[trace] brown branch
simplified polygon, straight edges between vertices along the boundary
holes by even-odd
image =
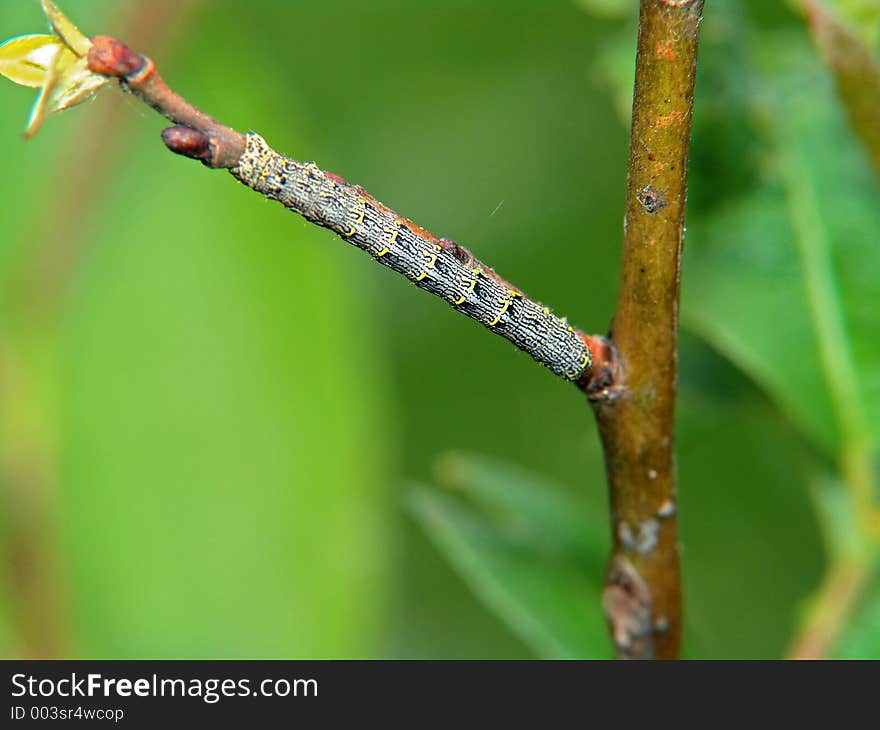
[[[593,399],[604,447],[609,484],[614,547],[605,594],[605,608],[619,656],[630,658],[677,658],[679,651],[682,617],[673,441],[677,367],[677,337],[681,255],[684,231],[687,172],[699,27],[704,0],[642,0],[640,17],[622,259],[622,277],[611,339],[618,352],[623,377],[606,396]]]

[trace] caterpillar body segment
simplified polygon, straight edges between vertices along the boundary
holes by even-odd
[[[231,172],[240,182],[313,222],[337,233],[340,237],[367,252],[380,263],[404,275],[417,286],[445,300],[454,308],[510,341],[560,377],[578,381],[592,365],[590,350],[581,334],[541,304],[527,297],[478,261],[465,249],[446,239],[440,239],[398,215],[354,185],[309,163],[295,161],[273,150],[260,135],[252,132],[247,135],[246,150]]]

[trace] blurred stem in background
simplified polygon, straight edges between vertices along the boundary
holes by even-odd
[[[71,232],[83,230],[102,205],[125,145],[120,119],[127,112],[122,104],[107,104],[91,119],[89,136],[70,134],[61,157],[54,163],[59,171],[67,169],[88,170],[89,184],[65,189],[65,195],[53,196],[51,212],[41,218],[32,239],[38,244],[24,257],[19,271],[13,272],[6,300],[0,351],[0,482],[6,517],[5,571],[9,588],[15,650],[26,658],[54,658],[70,656],[76,644],[71,634],[69,601],[65,591],[67,567],[59,547],[58,458],[60,417],[65,397],[60,391],[57,364],[59,324],[63,317],[67,293],[75,279],[84,251],[80,246],[89,239]],[[198,0],[141,0],[119,5],[119,17],[112,24],[140,43],[167,49],[172,44]],[[50,170],[44,172],[47,192],[64,175]]]
[[[55,431],[56,383],[51,336],[26,324],[13,333],[7,320],[0,349],[0,436],[3,446],[0,455],[0,476],[5,522],[4,569],[11,613],[13,651],[26,658],[55,658],[69,655],[68,618],[61,561],[57,541],[57,441]],[[17,322],[26,321],[27,317],[17,311]]]
[[[824,374],[841,437],[837,465],[849,505],[845,513],[849,518],[847,539],[828,539],[829,563],[825,577],[808,604],[803,623],[789,651],[792,658],[820,658],[828,655],[835,645],[873,573],[880,554],[880,497],[877,493],[871,432],[861,393],[851,338],[847,330],[840,287],[835,278],[832,247],[819,213],[820,207],[802,160],[789,154],[780,163],[784,171],[795,238],[800,252],[809,305]],[[859,137],[876,174],[880,175],[880,65],[876,56],[846,24],[837,18],[821,0],[801,0],[800,5],[819,53],[834,76],[836,88],[855,134]]]
[[[876,175],[880,178],[880,67],[876,56],[854,30],[832,14],[821,0],[802,0],[801,7],[805,15],[815,43],[824,61],[834,75],[838,93],[846,108],[850,122],[867,152]]]

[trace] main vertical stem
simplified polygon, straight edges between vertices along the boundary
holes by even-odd
[[[641,5],[619,299],[611,330],[622,373],[617,389],[594,401],[604,447],[609,483],[614,548],[603,602],[619,657],[629,658],[676,658],[679,653],[682,617],[673,434],[677,371],[677,340],[681,253],[684,233],[688,162],[699,27],[704,0],[642,0]]]

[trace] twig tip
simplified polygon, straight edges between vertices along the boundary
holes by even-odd
[[[146,62],[144,57],[134,52],[119,40],[106,36],[97,36],[93,39],[93,45],[88,54],[88,63],[90,71],[104,76],[124,78],[142,69]]]

